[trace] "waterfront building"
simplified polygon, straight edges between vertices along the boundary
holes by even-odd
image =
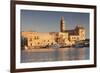
[[[20,41],[23,41],[22,45],[23,43],[23,45],[28,47],[29,48],[39,48],[49,46],[55,44],[59,44],[65,46],[70,46],[74,44],[75,44],[76,40],[77,41],[85,40],[85,28],[83,26],[77,25],[74,29],[68,30],[65,29],[65,26],[64,17],[61,17],[60,26],[60,32],[32,32],[34,31],[28,32],[30,31],[26,32],[26,31],[21,32],[21,39],[24,39]]]

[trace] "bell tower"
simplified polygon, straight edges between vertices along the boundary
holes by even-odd
[[[60,22],[60,32],[64,32],[65,28],[65,26],[64,17],[62,15]]]

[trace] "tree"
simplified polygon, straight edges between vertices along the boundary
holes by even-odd
[[[28,39],[22,36],[21,37],[21,47],[23,50],[25,46],[27,46],[28,41],[26,40]]]

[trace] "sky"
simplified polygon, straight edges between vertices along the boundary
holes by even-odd
[[[37,10],[39,11],[35,10],[21,10],[21,31],[30,31],[45,32],[59,32],[60,30],[60,21],[62,16],[64,17],[65,25],[65,29],[67,30],[74,29],[77,25],[81,25],[85,28],[86,32],[86,37],[89,38],[89,13],[84,13],[80,12],[82,13],[76,12],[60,12],[56,11],[58,12],[54,11],[41,11]]]

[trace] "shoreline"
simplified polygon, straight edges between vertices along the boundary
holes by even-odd
[[[51,52],[58,51],[62,51],[70,49],[71,48],[60,48],[62,49],[58,48],[54,49],[55,48],[39,48],[41,49],[37,48],[39,49],[31,49],[23,50],[21,51],[32,52]]]

